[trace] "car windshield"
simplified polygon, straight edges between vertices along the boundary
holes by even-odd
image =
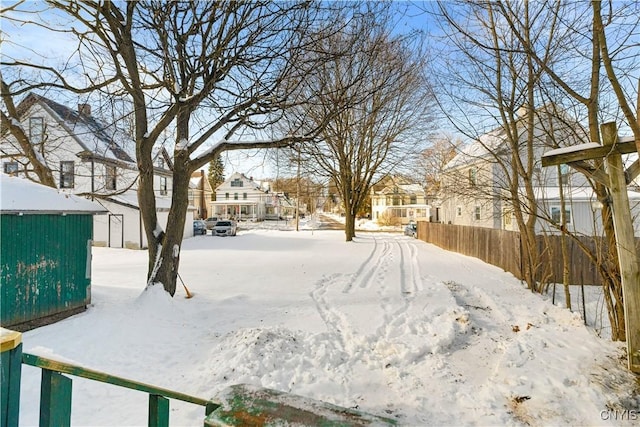
[[[218,221],[216,224],[216,226],[231,226],[231,222],[227,221]]]

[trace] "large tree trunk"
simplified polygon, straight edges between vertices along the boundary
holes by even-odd
[[[188,194],[190,173],[188,167],[187,150],[176,151],[173,180],[172,207],[169,213],[168,222],[172,226],[167,228],[162,244],[160,255],[162,262],[157,268],[155,275],[154,282],[162,283],[165,290],[173,297],[176,291],[181,248],[188,205]]]
[[[345,238],[347,242],[352,241],[355,236],[355,216],[351,211],[350,213],[350,208],[347,208],[347,211],[345,213]]]
[[[157,225],[156,203],[154,189],[154,180],[153,165],[150,147],[144,144],[138,144],[137,149],[137,158],[139,173],[139,183],[137,191],[139,207],[144,229],[148,244],[148,250],[149,254],[148,261],[147,284],[152,284],[154,280],[153,274],[154,268],[158,254],[159,245],[161,245],[164,234]]]
[[[153,267],[149,274],[149,284],[161,283],[166,291],[172,296],[176,293],[181,244],[183,238],[185,221],[188,205],[188,195],[191,173],[187,143],[189,135],[189,126],[190,112],[188,108],[184,108],[177,114],[176,139],[176,147],[174,153],[173,178],[172,185],[172,201],[167,222],[169,225],[155,246],[156,250]]]

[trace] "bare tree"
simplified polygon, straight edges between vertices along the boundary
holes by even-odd
[[[535,80],[495,97],[489,94],[497,93],[493,77],[486,82],[486,76],[498,75],[499,69],[494,61],[484,64],[481,70],[474,66],[475,77],[466,72],[465,89],[450,92],[450,100],[473,87],[474,97],[458,97],[457,101],[468,100],[464,105],[479,110],[501,105],[515,93],[530,105],[530,100],[547,107],[554,120],[543,122],[547,145],[555,147],[589,141],[600,142],[599,122],[604,118],[621,117],[638,139],[637,118],[633,113],[634,86],[639,77],[632,72],[638,69],[638,56],[629,40],[638,34],[637,5],[624,3],[617,4],[595,1],[590,4],[577,2],[525,3],[499,1],[474,5],[464,2],[455,5],[443,4],[441,8],[457,24],[454,28],[464,34],[466,38],[457,38],[457,46],[465,61],[476,63],[480,53],[491,51],[504,58],[503,63],[515,58],[522,58],[517,74],[527,76],[532,71],[539,76]],[[561,221],[556,223],[539,207],[533,212],[527,203],[514,203],[528,215],[548,220],[549,225],[572,237],[593,260],[599,271],[604,283],[606,301],[614,339],[624,339],[624,318],[616,244],[608,193],[605,186],[596,181],[589,181],[603,207],[601,216],[607,243],[605,251],[590,248],[564,227]],[[603,167],[602,162],[586,162],[581,169],[587,179]],[[554,128],[576,129],[575,135],[558,139]],[[498,33],[509,36],[500,43],[491,43],[487,35]],[[589,128],[583,137],[577,120],[583,118]],[[576,119],[568,120],[564,112],[571,110]],[[614,48],[607,42],[608,38],[614,39]],[[603,21],[601,11],[603,7],[607,11]],[[490,22],[478,29],[478,22]],[[603,79],[603,69],[609,81]],[[509,124],[502,121],[501,126],[505,127]]]
[[[291,104],[290,94],[313,66],[307,58],[306,49],[318,34],[331,34],[325,27],[344,24],[340,19],[330,21],[320,10],[335,7],[305,2],[175,2],[145,1],[121,3],[90,1],[50,1],[51,5],[74,21],[73,32],[79,42],[79,63],[92,90],[99,89],[109,97],[120,97],[131,102],[135,133],[136,159],[139,172],[138,199],[149,247],[148,286],[159,282],[171,296],[175,293],[182,237],[188,202],[188,185],[191,174],[218,156],[222,151],[266,147],[280,147],[312,138],[319,128],[289,129],[290,133],[266,139],[261,137],[261,130],[270,127]],[[160,138],[168,129],[174,132],[172,203],[165,231],[158,224],[153,184],[154,169],[153,154]],[[34,64],[13,64],[28,67]]]
[[[540,102],[535,91],[542,77],[541,70],[530,57],[523,53],[522,42],[514,33],[518,32],[523,39],[542,46],[546,55],[554,55],[553,47],[545,44],[542,35],[548,23],[545,7],[525,2],[512,5],[522,19],[515,30],[501,25],[500,9],[492,2],[440,2],[436,12],[444,26],[448,54],[445,73],[439,73],[441,79],[438,88],[442,89],[440,98],[452,123],[463,133],[482,147],[481,153],[466,153],[481,158],[492,170],[470,172],[467,178],[464,168],[458,169],[463,175],[452,180],[453,187],[467,196],[479,197],[492,206],[508,205],[520,231],[524,250],[523,275],[531,290],[540,290],[536,273],[540,266],[540,258],[537,246],[535,228],[537,209],[534,179],[537,149],[545,144],[545,138],[541,138],[540,123],[548,120],[549,114],[546,107],[540,112],[534,107]],[[484,123],[478,130],[477,123]]]
[[[551,42],[563,46],[562,55],[551,61],[538,50],[539,46],[521,39],[528,55],[543,69],[548,78],[548,85],[544,88],[547,96],[572,100],[586,112],[590,141],[601,143],[599,125],[605,116],[607,120],[620,117],[633,133],[640,148],[640,126],[637,103],[635,114],[632,105],[640,93],[640,77],[632,72],[638,69],[640,56],[637,51],[637,46],[628,41],[638,34],[639,24],[637,18],[638,4],[626,3],[617,4],[595,1],[589,4],[559,3],[552,20],[562,37],[556,36]],[[578,241],[581,247],[598,268],[603,284],[605,300],[614,340],[625,340],[625,326],[621,280],[609,194],[607,188],[599,182],[593,180],[591,184],[602,206],[602,223],[607,243],[604,249],[600,248],[593,249]],[[501,2],[500,6],[506,23],[516,29],[520,17],[512,12],[509,3]],[[603,161],[586,162],[582,170],[587,176],[603,168]],[[602,12],[602,5],[608,5],[605,21]],[[590,27],[585,33],[584,22],[589,23]],[[607,77],[607,81],[603,80],[603,71]]]
[[[420,182],[424,182],[426,192],[428,197],[435,197],[439,194],[442,187],[442,180],[445,169],[447,165],[455,156],[462,146],[462,141],[449,134],[442,134],[433,138],[429,147],[428,147],[421,152],[416,165],[416,175],[420,177]]]
[[[21,115],[14,102],[14,98],[8,83],[0,76],[1,94],[3,107],[0,111],[0,135],[5,135],[10,134],[16,142],[17,148],[22,154],[26,160],[22,166],[22,170],[29,176],[28,164],[30,166],[41,184],[51,187],[56,188],[56,183],[52,171],[47,164],[44,155],[44,151],[38,151],[39,149],[43,150],[45,146],[43,139],[46,135],[44,127],[38,136],[29,134],[20,123],[19,118]]]
[[[315,55],[332,55],[332,61],[323,62],[301,85],[298,94],[312,100],[300,107],[290,118],[291,123],[318,128],[327,116],[331,118],[319,134],[317,143],[299,145],[297,149],[305,167],[315,175],[334,182],[345,209],[345,241],[351,241],[355,235],[355,216],[368,199],[370,186],[378,179],[392,169],[404,166],[410,152],[424,142],[426,132],[421,133],[428,125],[428,108],[430,97],[423,73],[424,57],[412,36],[398,37],[390,34],[387,4],[367,4],[377,10],[367,10],[341,31],[336,31],[316,45]]]
[[[2,67],[0,74],[0,97],[2,101],[0,111],[0,135],[10,140],[21,156],[12,156],[13,153],[2,153],[3,157],[7,156],[21,163],[20,172],[25,174],[27,178],[36,180],[45,186],[56,187],[56,182],[52,171],[45,159],[47,147],[56,143],[47,140],[47,135],[44,122],[35,133],[32,129],[25,129],[21,124],[20,120],[24,111],[29,105],[19,103],[27,92],[40,88],[55,87],[75,91],[82,94],[83,90],[75,87],[64,77],[64,65],[58,68],[34,62],[28,65],[5,53],[12,43],[11,39],[2,34],[0,38],[0,46],[3,50]],[[37,14],[47,9],[47,7],[37,6],[25,13],[22,9],[26,2],[21,0],[10,4],[3,3],[0,12],[6,26],[9,23],[20,25],[37,25],[31,19],[36,19]],[[21,13],[27,16],[22,18],[13,18],[13,13]],[[23,65],[30,70],[20,69]]]

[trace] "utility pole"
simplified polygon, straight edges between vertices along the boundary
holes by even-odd
[[[300,196],[300,163],[301,165],[300,150],[298,146],[297,167],[296,192],[296,208],[295,217],[296,231],[299,231],[299,218]]]

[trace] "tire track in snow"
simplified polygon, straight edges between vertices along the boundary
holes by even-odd
[[[335,346],[346,355],[340,371],[346,374],[358,372],[362,375],[373,375],[383,381],[385,376],[394,374],[387,370],[394,359],[409,353],[419,354],[420,350],[412,351],[413,345],[419,338],[419,332],[412,327],[412,319],[416,316],[421,316],[422,309],[415,307],[414,301],[422,287],[416,242],[404,237],[373,237],[373,247],[369,255],[353,275],[332,274],[319,280],[310,294],[314,301],[317,309],[326,326],[330,339],[335,339]],[[340,307],[343,301],[353,301],[363,297],[369,301],[374,294],[378,296],[379,301],[370,308],[375,311],[378,306],[379,324],[372,323],[372,318],[368,317],[368,324],[359,323],[357,318],[351,318],[353,313],[342,311]],[[349,384],[341,383],[346,396],[350,396]],[[340,287],[343,280],[347,282],[341,290]]]
[[[354,288],[367,288],[371,286],[374,281],[386,267],[391,250],[391,245],[388,241],[373,237],[374,247],[369,256],[360,266],[352,278],[346,285],[343,290],[343,293],[348,293],[352,292]],[[357,284],[359,286],[353,286]]]
[[[399,254],[399,263],[396,265],[399,270],[399,282],[397,286],[397,290],[400,295],[400,305],[394,308],[391,304],[387,302],[382,304],[382,308],[385,312],[383,324],[378,328],[377,336],[388,338],[398,335],[400,331],[406,329],[410,321],[413,309],[413,302],[417,296],[418,292],[422,287],[418,258],[417,249],[414,242],[401,238],[399,239],[395,238],[394,242]],[[386,298],[382,298],[384,302]]]

